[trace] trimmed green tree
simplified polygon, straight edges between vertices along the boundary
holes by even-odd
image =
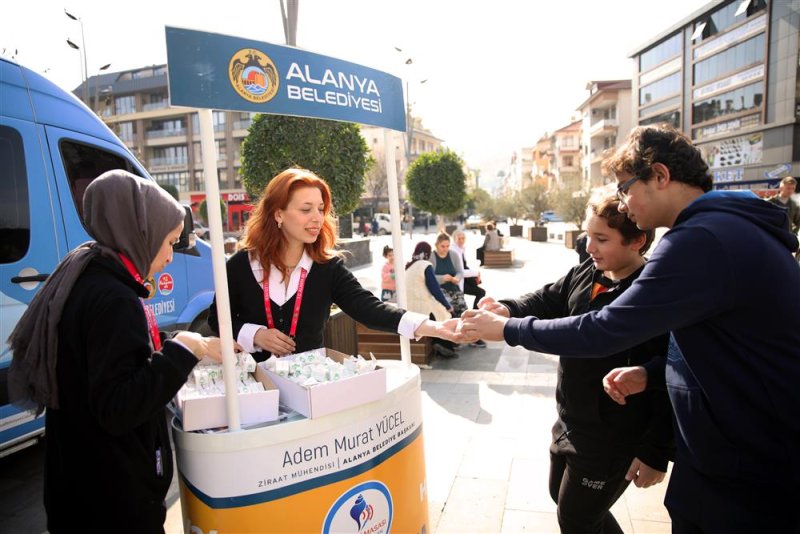
[[[578,228],[578,230],[582,230],[582,225],[586,218],[589,195],[588,191],[577,189],[561,189],[555,194],[554,203],[555,210],[565,221],[574,223]]]
[[[180,201],[179,195],[179,191],[175,185],[166,183],[159,183],[158,185],[172,196],[176,200]]]
[[[495,219],[495,201],[487,191],[478,187],[472,193],[472,198],[474,202],[474,207],[477,213],[488,219]]]
[[[364,177],[371,160],[367,145],[360,133],[360,128],[357,124],[308,118],[261,114],[256,116],[242,145],[242,181],[251,197],[258,198],[266,185],[273,177],[290,167],[300,167],[310,170],[325,180],[331,189],[335,211],[338,216],[351,214],[358,206],[364,189]]]
[[[547,192],[547,188],[541,184],[535,184],[522,189],[520,197],[520,203],[523,207],[526,215],[529,219],[536,221],[542,212],[550,209],[550,199]]]
[[[421,154],[410,167],[406,175],[406,185],[411,202],[420,209],[427,211],[438,216],[440,229],[442,225],[441,216],[461,213],[464,208],[467,197],[463,162],[457,154],[449,149],[441,152],[429,152]]]
[[[198,209],[200,216],[203,221],[207,226],[209,225],[208,212],[207,200],[205,198],[200,204]],[[221,218],[222,218],[223,228],[225,228],[227,220],[227,207],[224,201],[220,200]]]

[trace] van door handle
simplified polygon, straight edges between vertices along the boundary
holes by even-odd
[[[17,284],[28,282],[42,282],[46,281],[49,276],[49,273],[42,273],[44,274],[39,274],[31,276],[16,276],[11,278],[11,282]]]

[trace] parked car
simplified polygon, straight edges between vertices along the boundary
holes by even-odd
[[[559,216],[552,210],[547,210],[542,212],[540,219],[540,223],[553,222],[563,222],[563,219]]]
[[[484,219],[479,215],[474,214],[467,217],[465,224],[465,229],[480,229],[481,226],[485,225]]]
[[[389,214],[383,213],[376,213],[373,219],[377,220],[377,235],[385,235],[391,233],[392,229],[391,224],[391,219]]]
[[[197,237],[203,239],[208,239],[208,228],[196,221],[194,221],[194,232]]]

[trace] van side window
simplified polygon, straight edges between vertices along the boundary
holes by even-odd
[[[83,199],[84,193],[89,184],[96,178],[109,170],[122,169],[137,175],[141,175],[130,163],[127,159],[116,154],[96,147],[72,141],[62,140],[60,144],[60,149],[72,197],[81,220],[83,220]]]
[[[10,263],[18,261],[24,257],[28,250],[30,243],[30,223],[28,181],[24,155],[22,139],[19,133],[10,127],[0,126],[0,263]]]

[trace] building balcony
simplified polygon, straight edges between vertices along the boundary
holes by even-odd
[[[619,124],[617,119],[605,119],[596,122],[590,126],[589,133],[591,138],[602,134],[606,134],[610,132],[615,132],[618,128]]]
[[[160,102],[150,103],[142,105],[142,111],[146,112],[151,111],[167,108],[169,103],[165,100]]]
[[[188,158],[181,158],[167,157],[165,158],[151,158],[148,162],[148,170],[151,172],[164,172],[183,171],[188,169]]]
[[[170,137],[174,137],[178,136],[185,137],[187,133],[187,128],[179,128],[181,129],[161,130],[152,130],[146,131],[146,139],[150,139]]]
[[[243,120],[241,121],[234,121],[232,125],[234,131],[244,131],[248,130],[251,125],[253,121],[251,120]]]

